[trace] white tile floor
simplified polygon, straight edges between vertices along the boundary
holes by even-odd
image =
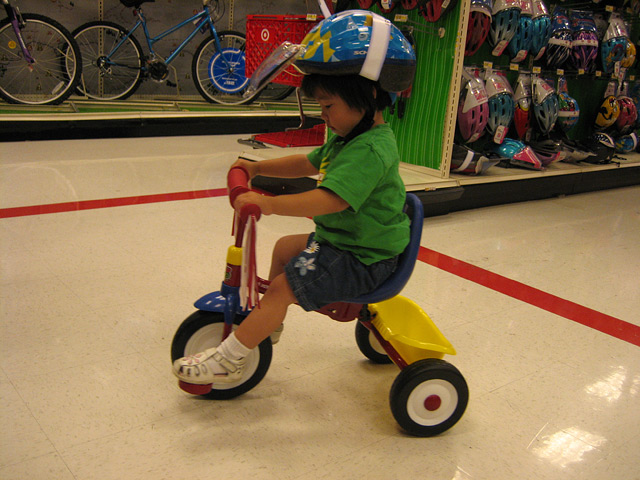
[[[225,196],[0,219],[0,399],[0,478],[5,479],[287,479],[563,479],[640,479],[640,348],[634,342],[613,337],[420,261],[404,294],[422,305],[459,352],[447,359],[464,373],[472,396],[463,419],[445,434],[432,438],[415,438],[402,434],[389,411],[388,391],[399,370],[367,362],[354,344],[353,323],[341,324],[292,306],[281,342],[274,347],[274,361],[264,381],[244,396],[228,402],[207,401],[182,393],[170,371],[169,346],[178,324],[193,311],[192,302],[221,284],[232,214]],[[425,220],[423,246],[596,311],[618,318],[630,333],[640,325],[640,186],[576,196],[462,212]],[[196,137],[10,143],[0,144],[0,209],[47,204],[223,188],[226,169],[243,148],[233,137]],[[311,220],[267,217],[259,224],[260,272],[266,275],[271,246],[283,232],[310,230]]]

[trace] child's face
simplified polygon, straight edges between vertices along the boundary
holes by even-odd
[[[364,116],[364,112],[350,107],[341,97],[331,94],[319,89],[315,93],[315,101],[321,106],[321,117],[329,128],[338,136],[344,137],[361,121]]]

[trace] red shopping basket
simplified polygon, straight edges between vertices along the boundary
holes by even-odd
[[[315,15],[248,15],[246,27],[246,59],[245,74],[249,78],[264,59],[283,42],[301,43],[309,30],[325,17]],[[302,76],[292,65],[273,80],[274,83],[300,87]]]

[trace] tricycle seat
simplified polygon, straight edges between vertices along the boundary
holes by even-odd
[[[410,240],[404,251],[400,254],[396,268],[390,276],[383,284],[373,291],[365,295],[349,301],[349,303],[364,304],[376,303],[394,297],[400,293],[408,281],[413,271],[419,250],[423,226],[424,214],[422,203],[415,194],[407,193],[405,207],[406,211],[410,218]]]

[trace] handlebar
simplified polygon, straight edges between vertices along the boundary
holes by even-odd
[[[235,200],[240,195],[252,191],[249,187],[250,174],[244,167],[236,166],[229,170],[227,177],[227,189],[231,206],[234,207]],[[258,221],[261,215],[261,209],[254,204],[248,204],[243,206],[239,213],[241,219],[245,219],[254,214]]]

